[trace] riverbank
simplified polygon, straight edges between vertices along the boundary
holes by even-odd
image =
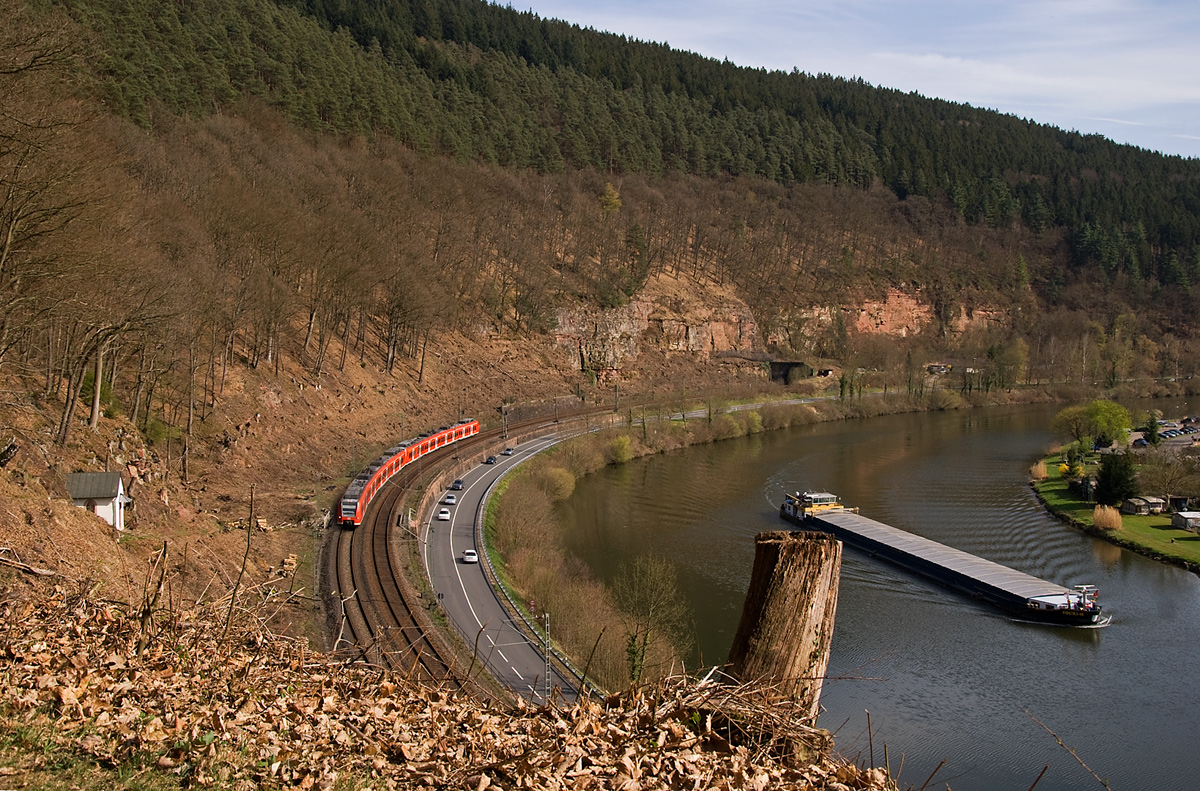
[[[1200,574],[1200,535],[1171,526],[1171,514],[1134,515],[1121,514],[1121,528],[1113,530],[1099,528],[1092,522],[1095,503],[1081,500],[1070,490],[1068,482],[1059,469],[1060,454],[1053,453],[1043,457],[1046,477],[1040,480],[1031,479],[1030,484],[1035,494],[1049,513],[1084,532],[1157,561],[1172,564]]]

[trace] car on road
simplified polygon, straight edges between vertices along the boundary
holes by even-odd
[[[443,501],[445,505],[456,505],[456,495],[452,494],[447,494]]]
[[[514,453],[514,449],[510,447],[507,447],[502,453],[502,455],[507,456],[512,456]]]
[[[494,456],[490,456],[485,459],[484,463],[489,465],[497,463],[497,458]]]
[[[473,549],[465,549],[462,553],[461,558],[462,562],[467,564],[478,563],[478,557],[477,552]]]
[[[461,479],[457,479],[451,484],[450,489],[456,491],[462,490],[464,487],[464,481]]]
[[[437,519],[440,521],[449,521],[451,518],[451,513],[450,509],[446,508],[441,508],[437,515]]]

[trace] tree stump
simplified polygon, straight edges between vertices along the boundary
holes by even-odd
[[[771,531],[756,535],[756,553],[752,576],[742,615],[729,657],[730,673],[741,682],[767,683],[775,688],[779,697],[795,700],[812,720],[816,718],[822,682],[827,666],[836,610],[842,543],[824,534],[803,532]]]

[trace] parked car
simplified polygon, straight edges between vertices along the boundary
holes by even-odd
[[[439,510],[437,516],[437,520],[442,521],[449,521],[451,518],[451,510],[447,508],[443,508]]]
[[[461,558],[463,563],[473,564],[474,563],[478,563],[478,556],[476,551],[472,549],[465,549],[462,553]]]
[[[497,458],[494,456],[490,456],[486,458],[484,463],[489,465],[497,463]]]
[[[502,453],[502,455],[507,456],[512,456],[514,453],[514,449],[508,446]]]
[[[444,499],[444,504],[449,505],[456,505],[456,495],[452,494],[448,494]]]
[[[464,489],[464,483],[462,479],[457,479],[451,484],[450,489],[457,491]]]

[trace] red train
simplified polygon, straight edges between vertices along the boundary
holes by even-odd
[[[350,484],[340,501],[339,522],[344,527],[354,527],[360,525],[366,509],[371,500],[389,479],[404,467],[436,449],[479,433],[479,420],[465,420],[401,443],[389,449],[360,473]]]

